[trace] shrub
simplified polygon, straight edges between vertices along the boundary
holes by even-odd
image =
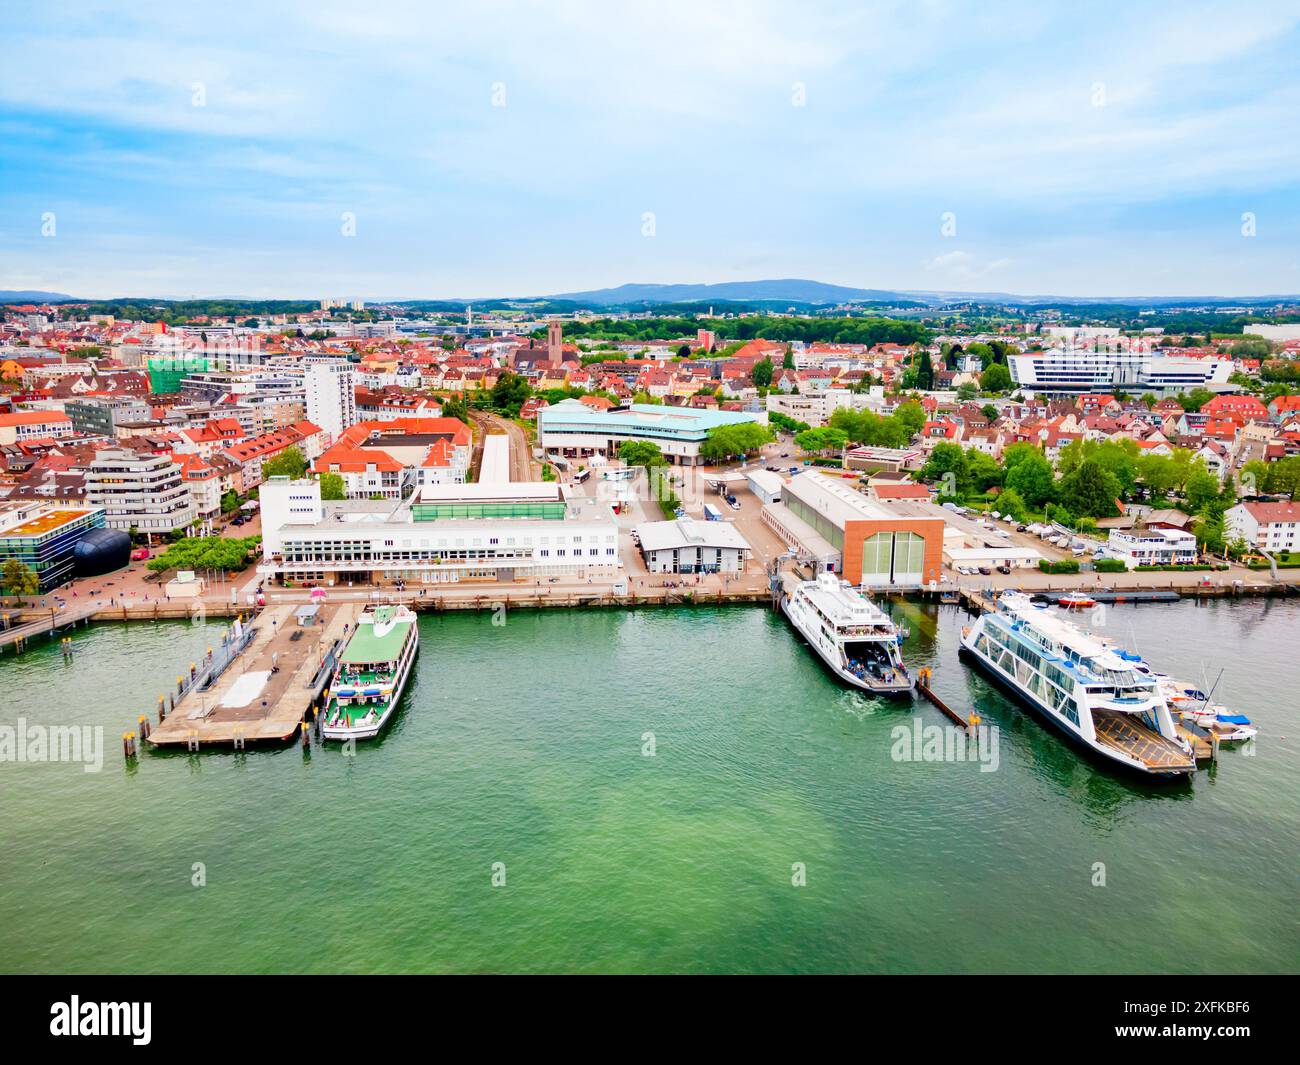
[[[1080,572],[1080,564],[1078,560],[1072,559],[1066,559],[1053,562],[1045,559],[1040,559],[1039,564],[1040,571],[1051,574],[1074,574]]]
[[[1126,562],[1121,559],[1102,558],[1095,561],[1093,567],[1095,571],[1107,573],[1122,572],[1127,572],[1128,567]]]

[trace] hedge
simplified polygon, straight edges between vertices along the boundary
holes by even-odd
[[[1169,564],[1165,565],[1140,565],[1135,568],[1137,572],[1172,572],[1225,570],[1229,568],[1225,565],[1195,564]]]
[[[1107,573],[1118,572],[1127,572],[1128,568],[1127,563],[1121,559],[1102,558],[1095,561],[1093,567],[1096,572],[1103,572]]]
[[[1080,572],[1080,564],[1078,560],[1072,559],[1066,559],[1053,562],[1042,558],[1038,563],[1040,571],[1051,574],[1075,574]]]

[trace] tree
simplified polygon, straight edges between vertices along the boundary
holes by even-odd
[[[655,466],[667,465],[667,461],[658,445],[650,441],[626,440],[619,445],[619,458],[628,466],[642,466],[648,468]]]
[[[1013,489],[1004,489],[998,496],[996,507],[1003,514],[1009,516],[1019,523],[1023,523],[1027,520],[1028,512],[1025,502],[1018,492]]]
[[[1041,509],[1056,498],[1056,484],[1052,466],[1040,450],[1029,444],[1016,444],[1006,449],[1004,460],[1007,470],[1004,480],[1005,488],[1013,490],[1033,509]]]
[[[939,483],[942,495],[959,497],[964,496],[969,482],[966,452],[956,443],[941,442],[935,445],[920,472],[920,479]]]
[[[794,357],[791,351],[787,350],[783,357],[782,368],[785,369],[795,369]]]
[[[493,409],[516,418],[523,403],[531,394],[531,389],[527,381],[520,375],[510,372],[500,374],[490,393],[490,404]]]
[[[841,429],[830,427],[823,428],[812,428],[796,434],[795,439],[796,444],[805,452],[823,454],[829,451],[839,451],[844,447],[848,439],[846,432]]]
[[[1014,385],[1010,372],[1004,364],[998,363],[992,363],[980,374],[980,386],[983,391],[992,392],[1002,392],[1011,390]]]
[[[463,397],[455,394],[442,400],[442,416],[450,418],[454,418],[468,424],[469,420],[468,407]]]
[[[718,426],[710,430],[706,439],[701,445],[700,452],[702,457],[711,462],[722,461],[733,455],[745,455],[757,450],[763,445],[771,441],[774,435],[770,429],[755,422],[743,422],[729,425]]]
[[[913,400],[898,405],[892,416],[906,431],[908,440],[922,429],[926,420],[925,410],[920,403]]]
[[[1218,500],[1222,486],[1217,478],[1205,468],[1203,464],[1198,463],[1187,480],[1184,491],[1189,507],[1193,513],[1199,513]]]
[[[1078,517],[1111,517],[1118,514],[1117,499],[1120,494],[1119,480],[1101,464],[1093,459],[1087,459],[1073,472],[1062,478],[1059,488],[1060,502]]]
[[[332,472],[322,472],[319,477],[322,500],[342,500],[346,498],[345,482],[341,474]]]
[[[761,388],[768,388],[771,384],[774,368],[770,358],[765,358],[756,362],[750,375],[755,386]]]
[[[1214,398],[1214,394],[1203,388],[1196,388],[1189,393],[1177,396],[1177,400],[1186,412],[1198,412],[1204,404]]]
[[[916,387],[925,390],[933,389],[933,368],[931,358],[928,349],[922,349],[917,369],[916,380]]]
[[[1002,484],[1004,477],[1004,470],[991,455],[972,447],[966,450],[967,477],[974,489],[981,492]]]
[[[5,593],[21,597],[35,595],[40,592],[40,580],[36,571],[15,558],[9,558],[0,570],[0,582],[3,586]]]
[[[296,447],[287,447],[273,458],[263,463],[262,471],[264,479],[276,476],[286,476],[294,480],[302,478],[307,469],[307,462],[301,450]]]

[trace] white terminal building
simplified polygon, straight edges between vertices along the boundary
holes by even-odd
[[[1193,358],[1132,351],[1097,351],[1057,349],[1043,352],[1008,356],[1008,365],[1013,381],[1022,390],[1051,394],[1125,391],[1131,393],[1177,394],[1195,389],[1226,385],[1232,372],[1232,360],[1228,358]]]
[[[321,584],[370,584],[401,579],[412,585],[470,581],[521,582],[545,576],[612,577],[620,573],[617,527],[607,503],[583,498],[568,500],[559,482],[510,482],[426,485],[405,501],[321,501],[318,481],[271,478],[260,487],[264,556],[258,572],[272,581]]]

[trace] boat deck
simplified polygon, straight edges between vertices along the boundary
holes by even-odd
[[[285,741],[292,737],[319,691],[313,684],[324,658],[335,641],[343,637],[345,627],[354,630],[361,604],[324,605],[319,623],[309,627],[298,626],[293,619],[293,604],[266,609],[252,623],[256,631],[249,645],[234,659],[208,691],[190,688],[164,721],[154,728],[148,740],[156,746],[206,747],[217,743],[241,746],[246,742]]]
[[[1195,760],[1174,743],[1124,714],[1106,711],[1093,711],[1094,724],[1099,741],[1120,751],[1156,771],[1173,772],[1195,770]]]

